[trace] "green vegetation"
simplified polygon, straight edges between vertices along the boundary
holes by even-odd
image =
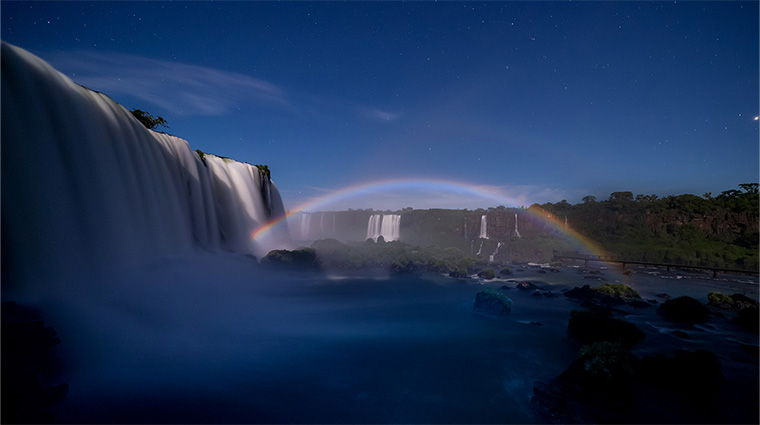
[[[310,248],[301,248],[293,251],[285,250],[274,250],[269,252],[261,261],[261,264],[277,266],[283,266],[292,269],[302,269],[307,270],[318,269],[320,265],[314,249]]]
[[[443,248],[436,246],[421,247],[408,244],[399,241],[383,242],[379,239],[377,243],[369,239],[363,242],[343,243],[334,239],[324,239],[313,242],[311,246],[315,251],[323,267],[327,269],[352,270],[379,268],[387,269],[394,272],[406,272],[427,271],[439,273],[461,273],[463,278],[474,272],[476,267],[475,261],[456,248]]]
[[[205,166],[207,165],[205,159],[205,153],[198,149],[195,150],[195,151]]]
[[[634,369],[633,365],[634,359],[629,350],[619,343],[606,341],[601,341],[589,345],[585,345],[581,348],[580,355],[584,361],[585,369],[590,375],[602,378],[607,381],[616,381],[633,377],[634,373]]]
[[[635,290],[629,286],[621,283],[617,284],[605,283],[591,289],[599,294],[599,295],[611,297],[616,299],[627,300],[636,300],[641,299],[640,294]]]
[[[487,287],[477,293],[473,310],[484,313],[494,315],[506,315],[511,313],[512,301],[502,293],[500,291]]]
[[[607,200],[598,201],[592,196],[584,197],[581,204],[572,205],[565,201],[557,203],[535,204],[530,207],[557,217],[566,217],[573,229],[602,246],[611,257],[622,259],[683,265],[755,270],[760,266],[758,251],[759,243],[758,223],[760,201],[757,183],[739,184],[740,190],[728,190],[715,197],[707,192],[703,197],[687,194],[660,198],[656,195],[634,195],[630,192],[613,192]]]
[[[480,277],[487,280],[492,279],[495,277],[495,273],[493,269],[487,269],[482,271],[477,275]]]
[[[130,112],[140,123],[144,125],[147,129],[154,130],[159,126],[169,128],[165,119],[159,116],[154,116],[146,112],[139,109],[132,109]]]
[[[271,180],[271,173],[269,167],[266,165],[260,165],[256,164],[258,165],[254,165],[258,170],[266,176],[267,180]]]

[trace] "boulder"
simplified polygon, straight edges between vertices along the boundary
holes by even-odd
[[[613,318],[610,312],[605,310],[571,310],[568,328],[570,336],[585,343],[591,343],[604,341],[615,342],[619,343],[626,347],[631,347],[635,345],[644,338],[644,333],[634,324],[619,319]]]
[[[473,307],[473,311],[485,314],[499,316],[507,315],[511,313],[512,301],[502,293],[490,288],[485,288],[484,290],[480,291],[476,294],[475,302]]]
[[[312,270],[319,269],[319,261],[317,257],[315,249],[311,248],[302,248],[295,250],[275,250],[271,251],[261,260],[261,264],[266,265],[284,267],[291,269],[304,270]]]
[[[534,290],[539,289],[537,286],[530,282],[526,281],[522,281],[517,283],[516,287],[517,289],[528,290]]]
[[[683,296],[667,300],[658,308],[657,313],[663,316],[667,319],[675,321],[690,322],[704,322],[708,320],[709,311],[706,306],[695,299],[687,296]]]
[[[495,277],[495,273],[493,269],[487,269],[478,273],[478,277],[488,280],[492,279]]]

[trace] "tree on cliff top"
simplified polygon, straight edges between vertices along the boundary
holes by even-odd
[[[132,109],[130,112],[135,118],[147,128],[151,130],[155,130],[158,126],[162,126],[168,128],[165,119],[159,116],[153,116],[146,112],[139,109]]]

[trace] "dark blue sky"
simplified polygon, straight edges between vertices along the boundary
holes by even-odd
[[[168,132],[189,140],[191,147],[248,162],[268,164],[289,208],[340,188],[391,179],[408,179],[459,182],[526,203],[566,200],[575,203],[588,193],[604,199],[613,191],[667,194],[718,192],[758,180],[758,2],[485,2],[362,2],[356,3],[164,2],[2,2],[2,39],[35,53],[82,85],[104,92],[128,108],[140,108],[162,116],[169,122]],[[434,204],[419,194],[398,193],[403,205],[423,208]]]

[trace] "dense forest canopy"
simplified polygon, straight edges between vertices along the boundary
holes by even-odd
[[[760,201],[758,193],[758,183],[746,183],[739,185],[740,190],[733,189],[724,191],[716,196],[706,192],[702,197],[690,194],[662,197],[640,194],[635,196],[629,191],[612,192],[607,200],[599,201],[594,196],[585,196],[580,204],[570,204],[565,200],[555,203],[535,204],[530,207],[560,217],[567,217],[575,230],[602,245],[612,256],[647,261],[719,267],[732,267],[748,269],[758,269],[758,216]]]

